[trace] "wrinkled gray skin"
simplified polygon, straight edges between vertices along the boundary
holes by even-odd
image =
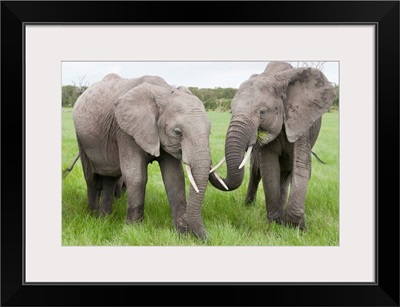
[[[244,168],[238,169],[249,146],[254,146],[250,160],[250,178],[246,196],[246,203],[254,203],[259,182],[262,180],[265,196],[268,221],[288,224],[305,229],[304,210],[308,182],[311,175],[311,151],[317,139],[321,125],[321,117],[332,105],[335,96],[334,89],[321,71],[313,68],[293,68],[290,64],[283,62],[270,62],[264,72],[258,75],[254,75],[248,80],[242,83],[232,102],[231,107],[232,116],[226,137],[225,152],[227,167],[227,176],[224,181],[230,190],[235,190],[241,185],[244,175]],[[210,181],[214,186],[223,191],[227,191],[216,179],[214,174],[210,174]]]
[[[147,177],[147,164],[158,161],[171,209],[174,224],[178,232],[183,233],[189,230],[202,239],[206,239],[206,231],[202,221],[201,210],[202,203],[208,181],[208,175],[211,165],[209,146],[210,122],[207,116],[202,102],[185,88],[181,90],[171,87],[161,77],[145,76],[135,79],[124,79],[115,74],[109,74],[101,81],[91,86],[80,96],[75,105],[73,115],[83,169],[87,187],[88,207],[101,215],[111,213],[114,196],[119,197],[122,191],[126,189],[128,202],[126,222],[129,224],[144,219],[144,202]],[[181,162],[190,166],[195,181],[200,192],[197,193],[191,185],[187,204],[186,200],[184,173]]]

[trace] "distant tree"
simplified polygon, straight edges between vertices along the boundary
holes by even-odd
[[[62,106],[65,107],[73,107],[75,102],[78,97],[76,87],[73,85],[65,85],[67,86],[62,86]]]
[[[77,84],[74,82],[72,82],[74,86],[75,86],[77,91],[78,97],[88,88],[90,83],[89,82],[84,80],[86,77],[86,75],[82,77],[78,77],[78,84]]]
[[[335,89],[336,95],[334,99],[333,104],[330,110],[339,110],[339,86],[337,84],[333,84]]]
[[[233,88],[225,88],[217,87],[213,89],[205,88],[189,87],[189,90],[203,102],[205,107],[207,111],[212,110],[229,111],[230,109],[231,102],[237,91],[237,89]]]
[[[293,62],[298,64],[296,66],[297,68],[302,67],[309,67],[316,68],[323,72],[324,70],[324,66],[326,62],[327,61],[319,62],[308,62],[302,61],[304,62]]]
[[[62,86],[62,106],[65,107],[73,107],[75,103],[78,98],[89,86],[89,82],[84,80],[86,76],[86,75],[82,77],[78,77],[78,81],[77,83],[73,82],[72,81],[73,85],[68,85]]]

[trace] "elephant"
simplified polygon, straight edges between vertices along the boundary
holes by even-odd
[[[172,214],[173,223],[178,233],[193,233],[196,237],[206,240],[207,234],[200,211],[208,182],[211,165],[211,157],[209,147],[209,139],[211,123],[205,111],[203,103],[186,88],[178,89],[171,86],[161,77],[148,75],[138,78],[126,79],[113,73],[106,76],[100,81],[90,86],[76,101],[73,111],[73,118],[81,161],[87,188],[87,205],[90,210],[101,216],[111,213],[114,197],[118,197],[125,189],[127,194],[127,203],[126,224],[143,221],[144,215],[144,203],[147,179],[147,164],[158,161]],[[191,183],[187,201],[186,199],[185,180],[182,162]]]
[[[250,156],[250,172],[245,201],[248,206],[255,201],[258,186],[261,179],[264,190],[267,215],[267,221],[297,227],[302,230],[306,229],[304,213],[306,193],[308,184],[311,174],[311,153],[320,131],[323,114],[328,111],[333,102],[335,95],[334,88],[321,71],[315,68],[295,68],[285,62],[276,61],[269,62],[263,72],[252,76],[241,84],[231,103],[231,119],[227,130],[225,142],[225,156],[210,172],[210,181],[213,186],[223,191],[231,191],[236,189],[242,184],[244,176],[244,165]],[[226,178],[220,178],[215,170],[226,160],[227,172]]]

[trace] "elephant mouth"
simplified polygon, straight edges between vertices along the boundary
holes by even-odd
[[[164,145],[164,150],[175,158],[182,161],[186,171],[186,173],[191,184],[196,192],[199,193],[199,190],[194,178],[190,164],[190,162],[186,161],[183,160],[182,153],[182,147],[179,145]]]
[[[272,134],[268,131],[260,127],[259,126],[257,133],[257,140],[261,147],[269,143],[272,139]]]
[[[164,145],[164,150],[171,155],[180,160],[182,159],[182,149],[180,145]]]

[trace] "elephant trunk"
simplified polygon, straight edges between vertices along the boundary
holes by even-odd
[[[254,126],[248,117],[244,116],[237,116],[231,120],[227,133],[225,145],[225,155],[227,167],[227,177],[223,180],[229,191],[237,189],[242,183],[244,176],[244,168],[240,167],[242,161],[243,161],[245,152],[250,144],[255,131]],[[223,191],[227,190],[216,177],[215,173],[211,173],[209,176],[209,180],[212,185],[218,189]]]
[[[207,235],[206,230],[204,226],[202,221],[201,210],[203,200],[208,182],[208,177],[211,164],[211,158],[209,150],[203,150],[210,147],[205,146],[200,149],[194,150],[191,156],[194,157],[190,160],[189,171],[192,175],[198,191],[197,192],[192,183],[190,186],[189,195],[187,203],[186,216],[189,228],[193,233],[196,236],[204,240],[206,239]]]

